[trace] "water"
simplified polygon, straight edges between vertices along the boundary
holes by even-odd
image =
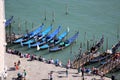
[[[25,45],[25,47],[21,47],[20,45],[11,45],[8,47],[14,48],[23,52],[24,53],[33,53],[39,55],[41,55],[48,59],[52,58],[54,59],[58,58],[64,63],[66,63],[68,59],[73,59],[75,54],[78,54],[80,43],[85,44],[85,45],[82,46],[82,50],[83,52],[86,50],[86,43],[88,39],[90,42],[90,46],[92,46],[93,42],[94,42],[98,41],[104,34],[105,39],[102,51],[106,50],[106,39],[108,38],[108,46],[109,50],[112,46],[112,45],[116,44],[119,39],[120,41],[120,38],[117,38],[117,33],[120,37],[120,32],[118,33],[117,32],[119,27],[120,30],[120,22],[119,24],[120,18],[120,9],[119,0],[74,0],[5,0],[6,15],[6,19],[13,15],[15,20],[15,23],[12,24],[12,29],[16,34],[21,33],[26,33],[25,23],[25,21],[27,21],[27,25],[26,27],[29,28],[29,32],[30,31],[38,27],[40,24],[45,23],[46,27],[42,30],[46,30],[44,29],[51,24],[53,24],[54,28],[52,29],[54,30],[58,27],[56,26],[62,25],[62,31],[59,33],[61,33],[66,30],[67,27],[71,28],[70,29],[70,31],[67,37],[68,39],[72,34],[73,36],[76,31],[79,31],[80,33],[76,43],[75,43],[71,46],[61,51],[53,53],[49,53],[48,50],[38,51],[37,52],[36,48],[32,49],[28,49]],[[21,27],[21,31],[19,33],[18,29],[18,25],[19,23]],[[64,14],[66,13],[66,5],[68,8],[68,15]],[[45,18],[45,12],[46,14],[46,21],[44,20]],[[52,21],[53,17],[55,20],[53,23]],[[32,25],[34,26],[32,29]],[[85,33],[86,31],[86,35],[85,37]]]

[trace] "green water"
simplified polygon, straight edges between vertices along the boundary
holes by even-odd
[[[119,6],[120,0],[5,0],[6,18],[7,19],[11,17],[13,14],[15,22],[15,23],[12,24],[12,29],[16,34],[21,33],[26,33],[26,27],[29,28],[29,32],[30,31],[38,27],[40,24],[45,23],[46,26],[45,26],[43,30],[52,23],[54,27],[53,28],[54,31],[57,27],[57,26],[62,25],[62,31],[59,33],[61,33],[66,30],[67,27],[71,28],[70,29],[70,31],[67,37],[68,39],[72,34],[73,36],[75,32],[78,31],[80,32],[79,36],[75,43],[71,46],[61,51],[53,53],[49,53],[48,50],[38,51],[37,52],[36,48],[32,49],[28,49],[28,46],[22,47],[19,45],[11,45],[8,47],[14,48],[23,52],[24,53],[33,53],[39,55],[41,55],[48,59],[52,58],[54,59],[58,58],[64,63],[66,63],[68,59],[74,60],[73,59],[75,54],[78,54],[79,48],[81,42],[83,44],[82,49],[83,53],[87,48],[86,49],[86,44],[87,40],[90,40],[90,46],[92,46],[93,42],[94,42],[98,41],[104,34],[105,39],[103,47],[100,52],[106,50],[106,39],[108,38],[108,46],[109,50],[112,46],[112,45],[116,44],[119,39],[120,41],[120,4]],[[19,33],[18,29],[18,25],[19,23],[21,27],[21,31]],[[68,15],[64,14],[66,13],[66,5],[68,9]],[[53,16],[54,15],[55,22],[52,22]],[[27,25],[25,28],[25,21],[27,21]],[[46,21],[44,20],[45,16],[45,12],[46,14]],[[119,37],[117,39],[117,35],[118,33]],[[34,26],[32,29],[32,25]],[[86,31],[86,35],[85,37],[85,33]],[[85,42],[85,46],[84,44]]]

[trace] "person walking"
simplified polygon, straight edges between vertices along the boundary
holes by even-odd
[[[21,63],[19,59],[17,64],[19,67]]]
[[[111,77],[111,80],[115,80],[115,76],[113,74]]]
[[[16,65],[17,65],[15,61],[14,63],[14,68],[16,71]]]
[[[81,72],[81,68],[79,66],[78,69],[78,74]]]
[[[26,80],[26,76],[27,74],[25,68],[23,71],[22,78],[23,76],[23,80]]]
[[[66,69],[66,77],[68,77],[68,69]]]
[[[49,80],[53,80],[53,71],[51,71],[49,75]]]
[[[84,77],[84,73],[85,69],[83,66],[81,70],[82,74],[82,77]]]

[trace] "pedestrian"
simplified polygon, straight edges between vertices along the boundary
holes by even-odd
[[[115,76],[113,74],[111,77],[111,80],[115,80]]]
[[[7,76],[7,72],[5,71],[3,74],[4,79],[6,80]]]
[[[19,67],[21,63],[19,59],[17,64]]]
[[[19,70],[19,66],[17,64],[16,66],[16,70]]]
[[[17,80],[22,80],[22,74],[21,73],[17,73]]]
[[[14,68],[16,71],[16,62],[14,62]]]
[[[67,68],[69,69],[71,66],[70,58],[67,63]]]
[[[82,80],[85,80],[83,75]]]
[[[81,70],[82,74],[82,77],[84,77],[84,73],[85,69],[83,66]]]
[[[56,59],[55,63],[53,63],[57,66],[59,66],[59,59]]]
[[[17,65],[15,61],[14,63],[14,67],[16,71],[17,70],[19,69],[18,64]]]
[[[81,69],[82,68],[78,67],[78,75],[80,73]]]
[[[60,60],[59,63],[58,63],[61,68],[62,66],[62,62]]]
[[[22,75],[23,80],[26,80],[26,76],[27,74],[25,69],[24,68]]]
[[[53,80],[53,72],[52,70],[49,74],[49,80]]]
[[[102,75],[100,80],[105,80],[103,76]]]
[[[66,77],[68,77],[68,69],[66,69]]]

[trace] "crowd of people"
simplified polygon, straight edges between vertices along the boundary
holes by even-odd
[[[39,57],[34,54],[30,54],[28,53],[24,54],[17,50],[9,49],[7,49],[7,53],[8,53],[12,54],[17,55],[21,58],[28,58],[29,61],[37,60],[43,62],[45,62],[49,64],[55,64],[53,65],[63,67],[70,68],[71,67],[71,63],[69,58],[67,65],[66,63],[66,65],[63,65],[61,61],[59,59],[53,60],[52,58],[47,60],[48,59],[43,58],[45,57],[39,56]],[[15,62],[16,68],[17,70],[18,67],[17,62],[16,64]]]
[[[20,80],[26,80],[26,76],[27,74],[25,68],[22,73],[18,73],[17,76],[17,78],[15,79]]]
[[[28,52],[28,54],[24,54],[17,50],[9,49],[7,49],[7,53],[17,55],[21,58],[28,58],[29,61],[37,60],[43,62],[50,64],[54,64],[56,66],[65,67],[66,69],[65,73],[66,71],[66,76],[67,78],[69,73],[68,69],[71,68],[72,68],[70,58],[68,61],[66,65],[63,65],[61,61],[59,59],[53,60],[52,58],[47,60],[43,57],[41,56],[39,56],[39,57],[33,54],[29,54]],[[79,67],[78,70],[78,74],[81,72],[84,79],[84,73],[86,73],[88,75],[95,74],[96,75],[100,75],[100,77],[101,75],[101,80],[105,80],[103,79],[102,79],[104,76],[105,75],[101,72],[100,74],[98,70],[98,69],[93,67],[92,69],[90,68],[86,68],[83,66],[84,67]],[[17,79],[18,77],[18,80],[22,80],[19,78],[24,78],[25,80],[26,72],[24,69],[23,73],[19,73],[16,75],[18,75]],[[17,61],[19,62],[14,62],[15,71],[16,70],[18,70],[19,69],[21,64],[20,60]],[[49,75],[50,78],[48,79],[53,80],[52,78],[53,72],[50,72]]]
[[[27,54],[24,54],[19,51],[14,49],[10,49],[8,48],[8,49],[6,49],[6,52],[10,54],[16,55],[19,56],[20,58],[28,58],[28,61],[33,61],[33,60],[37,60],[42,62],[44,62],[49,64],[54,64],[55,66],[64,67],[66,68],[66,76],[68,76],[68,69],[71,68],[71,62],[70,59],[68,61],[66,65],[63,65],[62,62],[59,59],[54,60],[52,58],[47,60],[44,57],[40,56],[39,57],[33,54],[29,54],[28,52]],[[25,76],[27,76],[25,75],[26,74],[26,71],[24,70],[23,73],[19,73],[17,74],[18,77],[17,77],[18,80],[22,80],[24,78],[25,79]],[[19,70],[20,68],[21,63],[19,59],[17,62],[14,62],[14,68],[15,70]],[[53,72],[51,72],[49,73],[49,79],[52,80],[52,75],[53,75]],[[23,74],[24,73],[24,74]]]

